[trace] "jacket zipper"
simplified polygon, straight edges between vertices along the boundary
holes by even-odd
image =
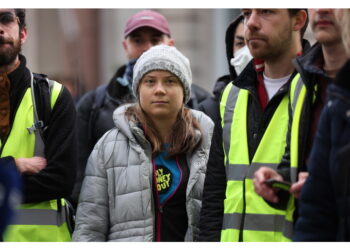
[[[156,213],[157,220],[156,229],[156,242],[160,242],[161,238],[161,232],[160,234],[161,224],[161,215],[163,212],[163,208],[160,204],[159,195],[157,186],[156,173],[156,166],[155,161],[156,160],[152,159],[153,167],[153,177],[155,188],[157,204],[158,209]]]
[[[156,196],[158,208],[157,215],[156,213],[157,218],[156,233],[157,231],[156,237],[156,241],[159,242],[161,241],[161,220],[163,212],[163,208],[165,205],[168,200],[169,201],[172,196],[168,197],[168,199],[166,200],[165,201],[163,205],[160,205],[159,193],[158,192],[156,176],[156,165],[154,159],[152,159],[153,167],[153,175],[155,186]],[[180,181],[173,194],[174,195],[177,191],[180,186],[182,178],[182,173],[180,165],[179,166],[178,156],[176,156],[176,163],[178,168],[180,172]]]

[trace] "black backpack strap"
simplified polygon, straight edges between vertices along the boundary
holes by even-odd
[[[94,92],[94,97],[93,101],[92,110],[91,109],[88,125],[88,139],[92,141],[93,137],[94,123],[96,119],[96,115],[99,109],[102,107],[105,96],[107,92],[108,84],[102,84],[104,85],[100,85]]]
[[[34,113],[34,122],[31,128],[27,128],[30,134],[33,133],[36,135],[35,145],[35,149],[34,156],[44,156],[45,132],[48,126],[48,122],[50,118],[51,110],[51,92],[54,82],[48,79],[46,75],[31,73],[31,89],[33,105]]]

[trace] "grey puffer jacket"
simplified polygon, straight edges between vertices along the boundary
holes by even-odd
[[[150,143],[146,139],[142,130],[134,123],[126,119],[124,115],[125,111],[130,105],[125,105],[115,110],[113,117],[116,127],[105,133],[95,146],[89,158],[77,210],[75,230],[73,234],[73,241],[153,241],[155,237],[155,211],[152,191],[153,169]],[[193,241],[198,237],[199,231],[198,226],[205,175],[213,128],[213,123],[210,118],[200,111],[191,110],[193,115],[199,122],[204,132],[201,143],[192,154],[188,154],[187,158],[190,174],[186,191],[186,207],[188,218],[188,229],[185,237],[185,241]],[[197,130],[196,137],[200,139],[201,133]]]

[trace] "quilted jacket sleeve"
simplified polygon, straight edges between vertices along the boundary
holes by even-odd
[[[73,241],[107,241],[109,218],[109,209],[108,186],[106,167],[106,163],[104,159],[105,151],[109,144],[105,142],[108,137],[109,132],[107,132],[99,141],[94,148],[88,160],[84,179],[79,200],[76,217],[76,223],[75,230],[73,234]]]

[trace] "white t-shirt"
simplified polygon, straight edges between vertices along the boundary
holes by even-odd
[[[282,78],[274,79],[267,77],[264,72],[264,75],[263,73],[265,87],[268,95],[269,100],[271,100],[271,99],[277,92],[289,79],[291,75],[291,74]]]

